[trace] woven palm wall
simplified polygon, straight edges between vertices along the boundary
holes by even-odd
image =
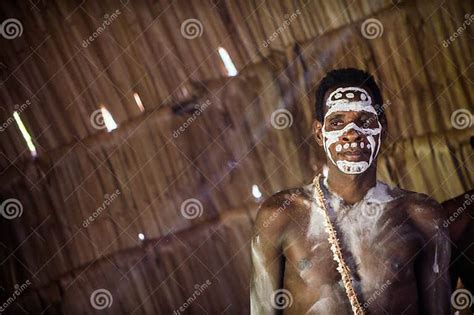
[[[12,1],[0,3],[2,21],[10,17],[20,20],[24,33],[15,39],[0,38],[1,121],[10,122],[14,110],[19,111],[39,154],[33,159],[15,122],[7,125],[0,134],[0,200],[15,199],[21,203],[22,213],[13,219],[0,218],[2,301],[10,297],[18,284],[32,283],[7,309],[12,312],[83,313],[172,313],[184,305],[188,313],[247,313],[250,263],[249,244],[252,223],[259,201],[252,193],[253,184],[258,186],[264,198],[281,189],[307,184],[326,161],[312,138],[311,129],[315,86],[328,70],[347,66],[363,68],[374,74],[383,91],[390,132],[378,163],[380,178],[405,188],[429,193],[441,202],[474,187],[473,154],[471,146],[474,78],[472,24],[463,31],[457,31],[474,12],[471,1],[214,1],[108,1],[47,1],[17,3]],[[107,107],[119,127],[109,133],[92,119],[100,106]],[[89,299],[100,288],[109,291],[113,300],[105,310],[98,310]],[[230,77],[218,53],[218,47],[226,48],[239,73]],[[198,36],[183,33],[183,24],[190,19],[198,24]],[[85,42],[111,15],[115,17],[93,41]],[[274,118],[284,108],[285,113],[281,127]],[[133,93],[138,93],[145,111],[139,109]],[[209,280],[209,285],[196,297],[194,292]],[[193,201],[192,214],[184,211],[188,201]],[[456,31],[458,36],[446,42]]]

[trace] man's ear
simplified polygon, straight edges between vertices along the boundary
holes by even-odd
[[[323,146],[323,142],[322,129],[323,126],[322,123],[315,119],[313,122],[313,132],[315,139],[319,146]]]

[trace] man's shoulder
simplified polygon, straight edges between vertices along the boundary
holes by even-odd
[[[304,185],[304,186],[285,189],[277,192],[267,198],[263,201],[262,206],[271,207],[275,207],[275,206],[279,207],[282,202],[287,202],[291,201],[292,202],[304,200],[311,198],[311,185]]]
[[[291,212],[301,207],[309,208],[311,204],[311,185],[304,185],[304,186],[285,189],[277,192],[265,199],[261,204],[258,210],[257,217],[257,221],[263,221],[263,225],[267,225],[271,222],[278,221],[282,224],[289,219]]]
[[[435,199],[424,193],[417,192],[406,189],[401,188],[395,185],[391,185],[381,181],[378,181],[378,185],[384,188],[387,192],[393,199],[397,199],[401,202],[403,202],[406,207],[411,210],[425,211],[435,211],[441,207],[441,206]]]
[[[442,223],[445,216],[442,206],[433,198],[427,194],[404,189],[398,188],[401,192],[400,203],[409,218],[418,229],[426,235],[432,235],[442,228]]]
[[[437,212],[441,210],[441,205],[432,197],[427,194],[408,190],[404,189],[400,189],[403,193],[404,197],[403,197],[410,211],[423,212]]]
[[[391,185],[378,181],[378,186],[380,184],[397,203],[397,209],[400,210],[405,211],[407,216],[420,225],[433,224],[433,220],[439,223],[444,216],[444,212],[442,206],[433,198],[427,194],[413,191],[407,189],[403,189],[397,186]]]

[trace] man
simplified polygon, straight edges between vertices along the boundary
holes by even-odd
[[[450,254],[450,244],[447,230],[443,225],[442,207],[428,196],[392,187],[376,180],[376,159],[387,129],[381,94],[372,76],[363,71],[350,68],[331,71],[321,82],[316,93],[316,117],[313,126],[316,142],[325,149],[328,160],[328,175],[304,187],[278,192],[262,203],[257,215],[252,243],[251,314],[352,314],[353,310],[347,294],[347,285],[343,282],[329,242],[323,207],[318,201],[318,185],[322,191],[325,208],[338,236],[343,259],[349,268],[353,290],[364,313],[369,314],[449,314],[450,288],[448,269]]]
[[[474,246],[472,246],[474,242],[474,190],[469,191],[442,203],[442,205],[445,210],[446,218],[443,223],[443,227],[448,227],[452,244],[452,251],[450,267],[451,282],[452,288],[455,288],[459,278],[464,288],[470,292],[467,296],[466,308],[471,306],[471,310],[474,314],[474,301],[472,297],[474,293],[474,263]]]

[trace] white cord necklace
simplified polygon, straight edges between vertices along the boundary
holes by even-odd
[[[320,180],[321,174],[319,174],[313,179],[313,184],[315,188],[315,198],[318,202],[322,213],[325,219],[325,229],[328,234],[328,240],[331,246],[331,249],[333,253],[333,258],[338,264],[337,270],[339,271],[345,288],[346,293],[350,301],[354,315],[364,315],[364,311],[359,302],[352,283],[351,273],[349,267],[344,259],[335,228],[334,227],[329,216],[326,206],[323,192],[320,186]]]

